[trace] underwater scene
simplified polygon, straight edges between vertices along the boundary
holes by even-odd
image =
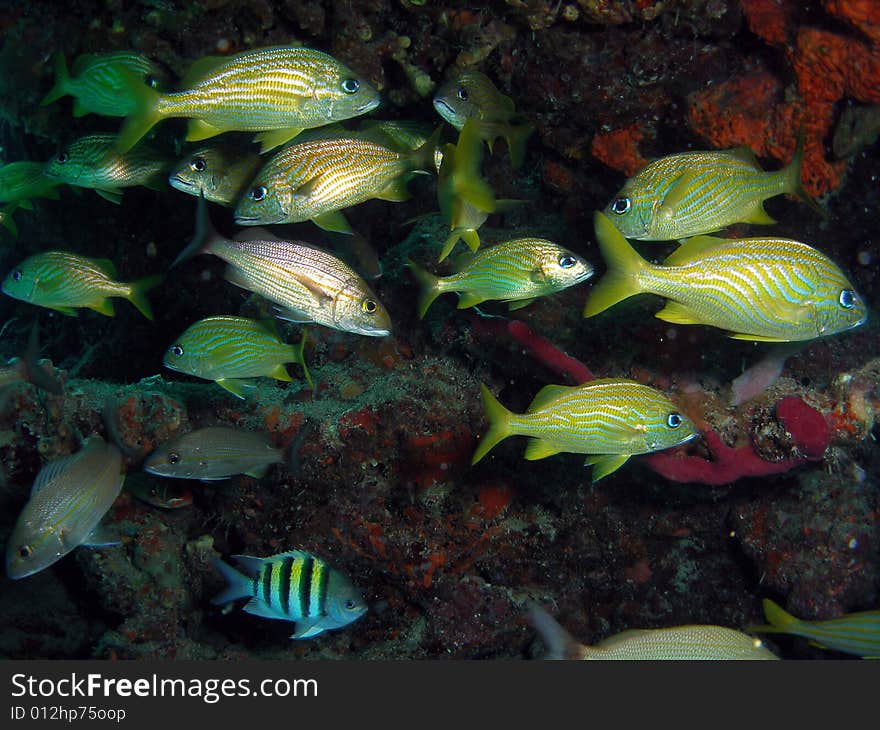
[[[0,533],[6,561],[0,592],[0,658],[133,659],[845,659],[880,658],[880,373],[878,205],[880,201],[880,3],[863,0],[500,0],[483,3],[423,0],[75,0],[65,2],[0,4]]]

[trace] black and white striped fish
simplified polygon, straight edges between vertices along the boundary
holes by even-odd
[[[232,556],[238,565],[239,570],[218,559],[214,564],[230,585],[211,600],[214,605],[222,605],[243,597],[250,597],[250,601],[243,607],[244,611],[262,617],[296,622],[296,629],[290,638],[296,639],[313,637],[326,630],[343,627],[360,618],[367,611],[367,603],[345,575],[327,565],[322,559],[302,551],[291,551],[263,558],[240,555]]]

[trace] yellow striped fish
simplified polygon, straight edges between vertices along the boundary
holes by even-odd
[[[321,126],[367,113],[380,105],[380,95],[368,82],[330,55],[316,50],[299,47],[269,47],[246,51],[231,57],[210,57],[194,64],[183,84],[189,87],[173,93],[161,94],[135,81],[128,83],[137,100],[137,110],[126,119],[119,137],[119,151],[127,151],[160,120],[173,117],[190,117],[187,141],[197,141],[230,131],[256,131],[264,152],[293,138],[302,130]]]
[[[529,610],[530,621],[538,632],[547,650],[546,659],[595,660],[778,660],[777,656],[765,647],[759,639],[734,629],[715,625],[689,625],[658,629],[640,629],[628,630],[607,638],[593,646],[584,645],[576,640],[544,610],[533,604]]]
[[[500,300],[508,303],[511,311],[531,304],[535,298],[552,294],[584,281],[592,275],[593,267],[578,255],[546,239],[530,238],[519,238],[492,246],[465,258],[464,263],[454,275],[438,277],[426,271],[408,259],[408,264],[422,288],[418,302],[419,317],[423,318],[425,313],[437,296],[446,292],[459,293],[458,309],[468,308],[487,300]]]
[[[251,598],[242,610],[260,617],[297,622],[290,639],[301,639],[313,637],[325,631],[343,627],[359,619],[368,608],[360,592],[356,590],[347,577],[318,557],[302,551],[291,551],[264,558],[233,554],[239,570],[219,559],[215,560],[215,566],[227,581],[229,587],[211,600],[214,605],[223,605],[244,597]]]
[[[292,381],[283,363],[294,362],[301,364],[310,387],[314,388],[303,354],[306,337],[304,332],[297,346],[281,342],[272,324],[238,316],[216,316],[203,319],[190,326],[166,351],[163,364],[170,369],[214,381],[223,388],[240,398],[244,398],[246,390],[255,386],[249,379],[264,376],[283,381]]]
[[[512,435],[522,435],[531,437],[524,455],[527,460],[537,460],[562,452],[589,454],[584,464],[593,466],[592,478],[594,482],[617,470],[633,455],[652,452],[677,446],[698,436],[695,425],[660,391],[626,379],[598,379],[579,386],[548,385],[540,390],[524,414],[515,414],[505,408],[485,386],[481,385],[483,401],[490,427],[479,444],[471,463],[476,464],[499,442]]]
[[[623,235],[629,238],[657,241],[679,239],[714,232],[736,223],[771,224],[776,223],[763,209],[763,202],[769,198],[785,193],[797,196],[823,215],[801,184],[801,166],[803,155],[803,137],[801,137],[794,158],[788,166],[776,172],[764,172],[749,148],[745,147],[723,151],[704,151],[676,154],[655,160],[625,183],[604,212]]]
[[[85,54],[76,59],[72,70],[73,76],[69,74],[63,54],[58,53],[56,57],[56,79],[54,87],[41,101],[41,105],[45,106],[66,95],[75,97],[73,112],[75,118],[91,113],[107,116],[127,116],[136,110],[135,99],[126,83],[126,78],[130,76],[147,87],[156,88],[166,80],[167,76],[160,66],[144,56],[130,51],[119,51],[102,54]]]
[[[19,161],[3,165],[0,169],[0,203],[18,203],[18,207],[30,208],[29,200],[39,197],[54,199],[59,199],[57,188],[61,181],[44,174],[45,163],[26,161]]]
[[[834,650],[859,656],[865,659],[880,659],[880,610],[875,610],[846,614],[835,619],[810,621],[799,619],[787,612],[769,598],[762,601],[765,617],[770,625],[752,626],[748,630],[763,633],[782,633],[804,637],[810,640],[810,643],[821,648]]]
[[[263,161],[255,152],[229,144],[218,144],[201,148],[190,153],[173,168],[169,175],[169,184],[177,190],[197,196],[203,193],[207,200],[229,207],[234,206],[259,169]]]
[[[148,320],[154,317],[145,293],[163,281],[163,275],[150,276],[133,282],[121,282],[116,280],[117,273],[114,264],[107,259],[92,259],[63,251],[47,251],[27,258],[10,272],[2,283],[2,291],[9,296],[35,305],[50,308],[70,316],[75,316],[77,307],[89,308],[107,316],[114,316],[114,309],[111,297],[127,298]]]
[[[262,478],[272,464],[284,462],[282,452],[274,447],[267,434],[221,426],[198,428],[171,439],[153,451],[144,462],[143,469],[149,473],[169,478],[196,479],[207,482],[226,479],[239,474]]]
[[[410,197],[406,185],[409,176],[417,171],[433,170],[434,154],[441,131],[439,127],[422,146],[412,151],[400,151],[383,143],[359,136],[346,136],[295,142],[271,158],[252,181],[249,191],[240,200],[235,211],[235,221],[241,225],[263,225],[311,221],[327,230],[351,234],[351,229],[340,210],[375,198],[391,201],[404,201]]]
[[[7,574],[14,579],[22,578],[43,570],[80,545],[106,545],[112,543],[99,535],[98,525],[117,497],[123,485],[122,456],[120,450],[95,436],[77,453],[48,463],[40,471],[33,485],[30,498],[20,514],[7,544],[6,561]]]
[[[112,135],[98,134],[80,138],[45,164],[45,175],[70,185],[94,189],[97,194],[115,204],[121,203],[121,188],[141,185],[161,190],[165,185],[165,176],[171,162],[149,146],[143,145],[125,154],[120,154],[116,149],[116,138]]]
[[[595,218],[596,236],[609,270],[591,292],[584,310],[584,317],[593,316],[631,296],[648,292],[665,297],[668,303],[655,317],[676,324],[702,324],[726,329],[734,339],[774,342],[808,340],[841,332],[863,325],[867,318],[866,304],[839,268],[821,252],[803,243],[786,239],[759,238],[731,240],[702,236],[689,239],[660,265],[654,265],[641,258],[604,214],[597,212]]]
[[[296,322],[312,322],[344,331],[371,336],[387,336],[391,330],[390,316],[364,279],[348,265],[330,253],[301,242],[274,239],[232,240],[224,238],[214,231],[206,214],[204,198],[200,197],[196,234],[192,243],[178,256],[172,266],[198,253],[212,254],[227,262],[226,278],[236,285],[258,294],[275,303],[279,310],[278,318]]]

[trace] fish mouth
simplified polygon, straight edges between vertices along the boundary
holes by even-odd
[[[262,220],[257,216],[235,215],[234,219],[237,224],[242,225],[247,225],[270,224],[276,223],[279,221],[270,221]]]
[[[453,116],[455,115],[455,111],[451,105],[445,100],[437,97],[433,102],[433,106],[438,113],[446,119],[447,115]]]
[[[365,113],[371,111],[379,106],[381,102],[381,97],[376,97],[376,98],[366,101],[360,104],[355,107],[355,111],[358,113]]]
[[[195,184],[176,175],[169,176],[169,184],[176,189],[184,191],[195,190]]]
[[[360,328],[354,331],[357,332],[355,333],[367,336],[380,337],[391,336],[391,329],[370,329]]]

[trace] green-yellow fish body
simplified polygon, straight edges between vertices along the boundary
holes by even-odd
[[[75,316],[77,307],[89,308],[108,316],[114,316],[114,308],[110,298],[119,297],[127,299],[148,319],[153,320],[151,308],[146,296],[146,291],[162,282],[162,275],[152,276],[133,282],[121,282],[116,280],[117,275],[114,264],[106,259],[92,259],[64,251],[46,251],[29,257],[12,269],[2,284],[2,291],[9,296],[35,305],[50,308],[71,316]]]
[[[91,113],[107,116],[127,116],[136,110],[136,100],[126,81],[129,76],[146,87],[157,88],[168,78],[160,66],[145,56],[129,51],[119,51],[102,54],[86,54],[76,59],[70,76],[62,53],[56,55],[56,76],[55,87],[41,100],[41,105],[47,105],[66,95],[75,97],[73,112],[76,117]]]
[[[530,238],[518,238],[486,248],[465,258],[465,262],[454,275],[438,277],[424,270],[411,261],[407,262],[422,287],[418,303],[419,315],[421,319],[436,297],[445,292],[459,293],[458,309],[468,308],[488,300],[508,301],[511,311],[526,306],[538,297],[549,295],[584,281],[593,274],[593,267],[580,256],[546,239]]]
[[[696,427],[662,392],[634,381],[623,379],[599,379],[574,387],[551,385],[546,386],[536,395],[525,414],[515,414],[503,407],[485,386],[481,386],[484,405],[490,425],[473,456],[471,464],[476,464],[498,443],[509,436],[522,435],[532,437],[524,453],[527,460],[541,459],[562,452],[589,454],[585,463],[593,466],[592,479],[596,481],[619,469],[632,455],[648,453],[677,446],[697,436]]]
[[[866,659],[880,659],[880,610],[875,610],[846,614],[835,619],[810,621],[799,619],[787,612],[770,599],[763,599],[764,614],[769,625],[749,627],[751,631],[766,633],[782,633],[805,637],[813,644],[819,647],[856,655]]]
[[[45,464],[36,478],[28,501],[20,514],[7,544],[6,561],[7,574],[14,579],[23,578],[44,569],[80,545],[109,544],[97,536],[96,528],[120,492],[124,480],[121,451],[111,444],[107,444],[99,437],[94,437],[80,452]]]
[[[146,145],[142,145],[124,154],[120,154],[116,148],[116,139],[115,135],[97,134],[80,138],[45,164],[45,174],[52,179],[75,186],[93,189],[102,197],[117,204],[121,201],[121,188],[141,185],[157,189],[164,189],[166,174],[171,162],[155,150]]]
[[[203,193],[206,200],[230,207],[234,206],[258,171],[263,161],[258,154],[247,149],[227,144],[215,144],[194,151],[188,154],[170,171],[169,184],[176,189],[197,196]]]
[[[326,53],[302,47],[269,47],[246,51],[235,56],[210,59],[188,75],[186,88],[176,92],[161,94],[141,84],[130,83],[129,88],[136,93],[137,109],[126,121],[120,133],[119,151],[127,151],[155,124],[163,118],[180,117],[191,118],[186,141],[197,141],[230,131],[256,131],[265,151],[292,139],[302,130],[321,126],[367,113],[380,104],[379,94],[372,86],[346,66]]]
[[[791,163],[783,169],[773,172],[764,172],[748,147],[719,151],[701,151],[675,154],[655,160],[626,182],[604,212],[624,236],[635,239],[665,241],[715,232],[736,223],[771,224],[775,222],[764,210],[763,202],[769,198],[785,193],[796,195],[816,209],[816,204],[803,189],[800,176],[803,152],[802,139]]]
[[[246,389],[253,385],[248,379],[258,377],[270,377],[283,381],[292,381],[283,363],[295,362],[302,365],[306,379],[313,388],[312,381],[303,356],[303,349],[306,338],[304,333],[297,345],[286,344],[280,340],[272,324],[238,316],[215,316],[203,319],[190,326],[167,350],[164,357],[164,365],[172,370],[211,380],[238,397],[244,398]]]
[[[18,207],[30,208],[30,200],[34,198],[44,198],[59,199],[57,188],[61,181],[44,174],[45,164],[40,162],[24,161],[20,161],[3,165],[0,169],[0,203],[16,203]]]
[[[442,86],[434,96],[433,103],[435,110],[456,129],[461,130],[469,119],[475,120],[478,137],[486,141],[490,149],[497,137],[503,137],[507,142],[512,168],[517,169],[522,165],[525,154],[525,144],[534,127],[529,123],[514,124],[518,117],[513,100],[500,92],[486,75],[476,70],[467,70]]]
[[[703,324],[725,329],[736,339],[774,342],[808,340],[841,332],[860,326],[867,320],[867,306],[840,269],[821,252],[801,242],[778,238],[724,239],[702,236],[689,239],[660,265],[653,265],[639,256],[604,214],[596,212],[595,220],[597,241],[608,266],[606,274],[592,290],[585,306],[584,317],[590,317],[633,295],[648,292],[665,297],[668,304],[654,316],[674,324]]]
[[[240,199],[235,211],[235,221],[241,225],[264,225],[300,222],[311,220],[324,229],[348,234],[352,230],[339,210],[376,198],[391,201],[404,201],[410,197],[406,187],[407,179],[416,171],[433,169],[434,150],[442,128],[438,128],[429,140],[415,151],[400,151],[386,144],[357,136],[334,137],[293,143],[271,158],[252,181],[249,191]]]
[[[628,630],[607,638],[595,645],[587,646],[577,641],[544,610],[536,606],[530,606],[530,619],[540,636],[547,649],[546,659],[603,660],[691,660],[778,660],[777,656],[767,649],[759,639],[737,630],[717,625],[688,625],[657,629],[638,629]]]

